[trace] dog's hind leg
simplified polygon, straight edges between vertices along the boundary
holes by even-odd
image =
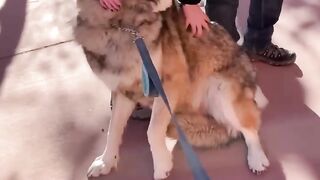
[[[95,159],[88,171],[88,177],[97,177],[100,175],[105,175],[109,173],[112,169],[117,167],[117,163],[119,159],[119,147],[121,143],[122,137],[123,132],[129,118],[135,106],[135,103],[127,98],[123,95],[119,93],[114,95],[113,103],[112,116],[109,125],[107,137],[107,144],[103,153],[103,154]]]
[[[269,166],[269,162],[262,148],[258,134],[259,129],[260,125],[260,111],[254,101],[254,91],[247,87],[243,87],[237,82],[229,79],[217,78],[212,78],[210,82],[209,96],[208,101],[210,114],[222,123],[230,127],[236,131],[240,131],[243,135],[248,149],[247,159],[250,170],[255,173],[259,173],[265,170]]]
[[[243,135],[248,149],[247,159],[248,161],[248,165],[250,169],[253,173],[259,174],[266,169],[269,165],[269,161],[267,158],[261,145],[258,133],[260,125],[260,112],[257,106],[254,101],[254,95],[252,91],[248,89],[244,89],[243,93],[239,96],[235,100],[233,104],[236,115],[239,119],[240,129],[239,129]]]

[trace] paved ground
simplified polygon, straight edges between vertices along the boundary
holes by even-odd
[[[102,151],[105,141],[107,124],[110,114],[108,108],[109,92],[92,73],[86,63],[80,47],[72,41],[71,18],[74,14],[74,1],[14,0],[0,0],[0,180],[86,180],[86,171],[92,160]],[[320,144],[318,138],[320,134],[320,95],[317,91],[320,87],[320,22],[320,6],[317,0],[293,0],[285,2],[281,19],[276,28],[274,42],[296,51],[298,56],[296,64],[286,67],[272,67],[256,62],[259,83],[269,103],[263,115],[263,122],[261,136],[272,164],[268,172],[259,177],[250,174],[246,167],[244,143],[240,141],[233,143],[228,147],[216,150],[198,151],[200,159],[212,178],[222,180],[231,180],[235,179],[313,180],[320,179]],[[99,180],[152,179],[152,161],[146,138],[147,122],[130,121],[121,151],[121,158],[117,172],[105,177],[98,178]],[[177,148],[175,152],[175,166],[170,179],[192,179],[181,150]],[[248,4],[242,3],[239,12],[239,27],[243,30]]]

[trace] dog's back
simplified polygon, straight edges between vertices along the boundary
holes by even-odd
[[[236,88],[245,89],[254,94],[256,86],[255,79],[255,74],[248,57],[232,39],[230,35],[218,24],[211,24],[211,31],[206,33],[201,38],[194,38],[191,33],[187,32],[185,29],[184,17],[175,6],[163,13],[164,25],[168,32],[163,35],[163,64],[165,64],[162,70],[163,83],[170,89],[178,89],[180,95],[179,100],[180,105],[177,106],[176,111],[179,115],[180,123],[185,129],[189,136],[189,141],[198,146],[215,146],[229,142],[232,138],[237,136],[239,133],[234,133],[233,129],[217,123],[216,120],[221,121],[225,119],[214,116],[209,117],[208,114],[215,115],[209,112],[209,108],[206,102],[207,96],[210,86],[212,79],[223,79],[223,82],[229,83]],[[174,135],[174,128],[170,128],[169,133]],[[237,92],[241,97],[243,92]]]

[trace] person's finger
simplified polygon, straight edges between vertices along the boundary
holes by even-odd
[[[116,10],[116,9],[113,5],[111,1],[107,1],[105,2],[109,10],[110,9],[112,12]]]
[[[191,25],[191,30],[193,35],[196,36],[197,30],[197,29],[196,25],[192,24]]]
[[[202,25],[204,29],[207,29],[205,30],[210,31],[209,27],[208,22],[204,22],[204,24]]]
[[[110,1],[110,4],[112,8],[112,10],[117,10],[117,12],[120,8],[116,1],[112,0],[114,1]]]
[[[120,0],[115,0],[115,3],[118,7],[119,5],[119,9],[122,5],[122,1]]]
[[[108,9],[108,8],[105,3],[104,0],[100,0],[100,4],[104,9]]]
[[[112,7],[109,1],[104,1],[105,4],[107,8],[108,9],[112,10]]]
[[[119,0],[113,0],[114,6],[116,6],[116,7],[119,12],[121,5],[121,1]]]
[[[200,23],[197,27],[197,37],[201,37],[201,36],[203,32],[202,26]]]
[[[187,30],[190,26],[190,23],[186,18],[185,27]]]

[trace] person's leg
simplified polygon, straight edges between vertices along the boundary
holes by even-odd
[[[272,36],[274,29],[273,25],[278,21],[281,11],[283,0],[251,0],[249,12],[248,23],[248,28],[246,33],[244,37],[244,42],[243,46],[247,49],[248,53],[252,58],[266,62],[273,65],[285,65],[293,63],[295,60],[296,55],[284,49],[272,44]]]
[[[207,14],[211,21],[213,21],[219,24],[225,28],[229,33],[235,41],[238,41],[240,37],[236,27],[235,21],[237,13],[238,3],[239,5],[239,0],[207,0],[206,3],[205,9]]]
[[[282,4],[283,0],[251,0],[248,19],[247,32],[244,37],[245,40],[244,43],[248,48],[256,50],[260,50],[264,48],[271,42],[271,38],[274,30],[273,26],[278,21],[281,11]]]

